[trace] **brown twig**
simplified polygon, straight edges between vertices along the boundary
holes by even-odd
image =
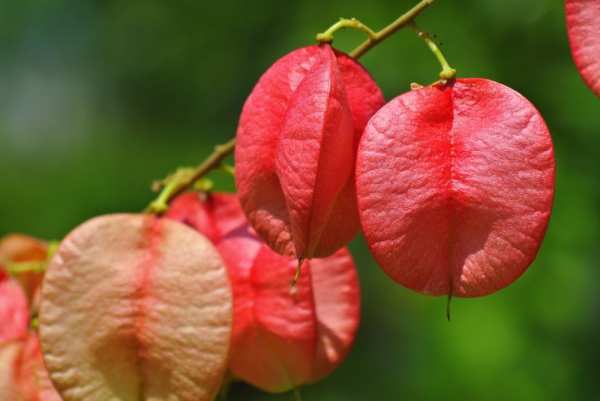
[[[150,213],[159,214],[164,213],[168,208],[169,203],[172,199],[192,186],[198,180],[213,170],[220,168],[224,159],[234,152],[236,139],[234,138],[224,144],[215,146],[213,153],[208,156],[201,164],[193,168],[180,168],[171,175],[156,185],[154,190],[160,190],[158,197],[147,207],[146,211]]]

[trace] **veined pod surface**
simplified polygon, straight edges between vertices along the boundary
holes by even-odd
[[[204,236],[180,223],[147,215],[119,214],[97,217],[83,224],[66,237],[49,265],[43,287],[40,314],[40,337],[45,361],[52,381],[65,401],[111,400],[116,401],[197,401],[212,400],[218,389],[226,368],[231,330],[232,306],[231,291],[226,270],[217,251]]]
[[[312,259],[303,263],[301,276],[295,288],[291,288],[290,284],[294,276],[297,263],[295,259],[277,254],[256,236],[249,226],[231,232],[220,242],[218,247],[229,270],[234,294],[234,321],[229,368],[234,376],[267,392],[283,392],[304,384],[315,382],[330,374],[346,357],[354,341],[360,318],[360,290],[354,263],[347,249],[341,249],[331,256],[321,259]]]
[[[280,254],[306,258],[328,256],[348,243],[356,234],[359,228],[354,185],[354,172],[356,148],[366,121],[385,103],[381,91],[365,69],[348,55],[335,51],[329,44],[298,49],[279,59],[262,76],[245,103],[239,122],[235,155],[236,165],[236,183],[242,207],[251,225],[270,247]]]
[[[235,194],[212,193],[204,195],[186,194],[185,202],[174,202],[175,210],[166,214],[186,223],[203,233],[215,226],[229,226],[231,230],[220,237],[217,243],[230,275],[234,296],[234,319],[229,368],[234,376],[268,392],[282,392],[307,383],[318,381],[333,371],[343,360],[353,344],[360,318],[360,288],[354,263],[347,249],[340,250],[330,257],[306,261],[302,266],[302,273],[295,289],[289,287],[298,264],[295,259],[277,254],[262,241],[245,221],[240,225],[239,218],[245,219]],[[194,224],[207,219],[211,224]]]
[[[579,72],[583,79],[596,95],[600,97],[600,0],[565,0],[565,10],[568,36],[573,58]]]
[[[363,230],[370,249],[378,263],[390,277],[401,284],[418,292],[434,295],[450,294],[465,297],[482,296],[501,289],[516,280],[534,260],[545,234],[552,208],[555,179],[555,163],[551,138],[545,123],[536,108],[522,96],[508,87],[486,79],[458,79],[447,84],[422,88],[399,96],[382,108],[367,124],[358,152],[356,180],[359,210]]]

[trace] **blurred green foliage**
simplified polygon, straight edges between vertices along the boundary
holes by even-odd
[[[15,230],[57,240],[82,221],[100,213],[142,210],[151,198],[150,183],[180,165],[196,164],[210,152],[212,145],[233,136],[242,103],[259,76],[279,55],[313,42],[314,35],[342,16],[359,18],[376,29],[382,27],[414,4],[414,0],[381,1],[347,0],[281,2],[273,0],[238,1],[96,0],[19,0],[0,3],[0,235]],[[486,298],[453,301],[453,322],[444,320],[445,299],[421,296],[394,284],[377,268],[360,238],[352,246],[360,269],[363,291],[363,323],[354,349],[346,363],[327,380],[303,389],[304,399],[324,401],[375,400],[489,400],[534,401],[599,399],[600,357],[600,220],[600,102],[582,83],[570,59],[565,31],[562,0],[440,0],[419,19],[420,26],[437,35],[448,58],[461,76],[484,76],[504,83],[523,93],[540,109],[553,133],[558,163],[557,189],[553,219],[540,254],[532,268],[513,286]],[[439,67],[426,46],[408,29],[373,50],[362,59],[389,98],[408,90],[410,82],[429,83],[436,79]],[[292,395],[269,396],[237,384],[230,400],[261,400],[292,399]],[[359,33],[345,31],[337,35],[336,46],[348,51],[364,39]],[[232,179],[218,172],[215,176],[219,189],[233,190]]]

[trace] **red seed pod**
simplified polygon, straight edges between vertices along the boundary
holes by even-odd
[[[26,337],[8,342],[0,343],[0,400],[5,401],[62,401],[49,379],[48,374],[43,362],[38,338],[36,334],[30,332]]]
[[[534,260],[544,236],[552,208],[555,177],[555,163],[551,138],[542,117],[530,102],[509,87],[484,79],[460,79],[445,85],[426,87],[399,96],[382,108],[368,123],[358,151],[356,180],[359,210],[363,231],[375,259],[390,277],[401,284],[416,291],[433,295],[451,294],[464,297],[482,296],[496,291],[515,281]]]
[[[360,290],[354,263],[348,251],[343,249],[324,259],[312,259],[302,264],[302,273],[295,289],[290,287],[297,263],[295,259],[275,253],[246,226],[228,234],[218,246],[229,270],[234,294],[234,321],[229,368],[234,376],[268,392],[282,392],[304,384],[317,381],[328,375],[343,361],[353,344],[360,318]]]
[[[49,265],[43,286],[40,313],[40,338],[45,360],[51,379],[65,401],[111,400],[196,401],[213,400],[226,368],[231,329],[232,297],[225,267],[215,248],[202,235],[180,223],[147,215],[122,214],[97,217],[75,229],[62,243]]]
[[[600,0],[565,0],[565,10],[568,36],[573,58],[578,69],[583,79],[596,95],[600,97]]]
[[[236,182],[241,204],[253,228],[277,253],[304,258],[328,256],[348,243],[359,229],[353,178],[356,148],[364,126],[370,117],[384,102],[381,91],[364,68],[348,56],[333,50],[329,44],[298,49],[281,58],[262,76],[244,105],[238,129],[235,155],[236,163]]]
[[[206,193],[189,192],[181,195],[174,199],[165,215],[165,217],[178,221],[195,229],[205,236],[215,244],[228,232],[246,224],[246,219],[239,205],[239,200],[235,194],[221,193]]]
[[[47,259],[48,247],[47,243],[33,237],[22,234],[15,233],[4,236],[0,241],[0,265],[10,263],[18,263],[44,261]],[[19,274],[17,279],[23,287],[29,301],[32,302],[35,297],[36,293],[39,289],[43,278],[43,273],[34,271],[24,272]]]
[[[26,335],[29,325],[29,308],[26,296],[18,282],[7,275],[0,266],[0,343],[17,339]]]
[[[39,260],[45,260],[47,253],[47,246],[46,242],[24,234],[12,233],[14,234],[9,234],[0,239],[0,260],[9,260],[13,262],[23,262]]]

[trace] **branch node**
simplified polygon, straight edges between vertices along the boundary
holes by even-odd
[[[378,32],[373,32],[373,36],[370,35],[368,39],[356,48],[349,54],[353,57],[357,59],[361,57],[365,54],[372,48],[396,32],[409,24],[422,12],[432,4],[433,4],[434,0],[422,0],[408,11],[393,22]]]
[[[179,168],[172,174],[160,182],[160,186],[155,186],[161,191],[155,200],[146,208],[146,212],[156,214],[161,214],[168,210],[168,206],[171,200],[181,193],[193,186],[195,182],[199,180],[213,170],[221,168],[223,160],[233,152],[235,148],[235,138],[226,143],[215,146],[213,153],[206,158],[204,162],[194,168],[193,167]]]

